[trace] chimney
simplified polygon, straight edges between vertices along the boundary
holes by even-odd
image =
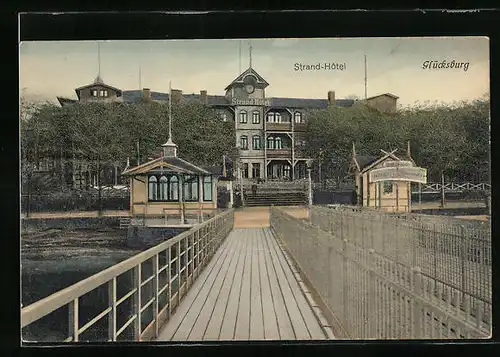
[[[182,101],[183,97],[182,90],[174,89],[171,90],[172,98],[172,103],[178,103]]]
[[[335,106],[336,104],[335,95],[335,91],[328,91],[328,106]]]
[[[143,88],[143,98],[146,100],[151,100],[151,92],[149,88]]]
[[[200,93],[200,101],[203,105],[207,105],[208,103],[207,91],[205,90],[201,90]]]

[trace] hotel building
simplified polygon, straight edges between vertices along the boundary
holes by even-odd
[[[398,97],[388,93],[358,101],[350,99],[335,99],[335,91],[329,91],[324,99],[266,97],[266,88],[270,85],[254,68],[249,67],[226,86],[224,95],[209,95],[203,90],[198,94],[185,94],[180,90],[171,90],[172,103],[197,101],[214,109],[223,121],[230,121],[234,123],[236,135],[234,139],[240,154],[240,173],[244,179],[289,180],[305,178],[307,174],[307,162],[312,159],[304,155],[306,125],[311,111],[325,109],[331,106],[350,107],[359,103],[364,103],[384,111],[395,111]],[[150,89],[134,90],[121,90],[107,84],[98,76],[93,83],[74,89],[79,100],[57,97],[61,105],[66,105],[96,101],[135,103],[141,100],[169,101],[169,94],[151,91]]]

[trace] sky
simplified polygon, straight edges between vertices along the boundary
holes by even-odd
[[[312,39],[184,40],[101,41],[99,47],[95,41],[46,41],[22,42],[20,46],[20,94],[31,100],[45,100],[56,101],[57,95],[76,99],[75,88],[92,83],[99,71],[98,46],[100,50],[100,74],[106,84],[125,90],[149,88],[153,91],[168,92],[170,80],[174,89],[180,89],[187,94],[208,90],[208,95],[224,95],[224,89],[241,72],[249,67],[250,43],[251,49],[252,67],[270,84],[266,89],[266,97],[318,98],[327,99],[327,91],[334,90],[337,98],[356,96],[363,99],[365,92],[365,73],[364,58],[366,54],[367,92],[368,97],[384,93],[391,93],[399,96],[399,104],[404,106],[427,102],[448,103],[473,100],[489,93],[489,39],[485,37],[427,38],[346,38]],[[321,63],[345,64],[345,70],[332,70],[296,71],[297,64],[315,64]],[[470,63],[466,71],[462,68],[422,69],[424,61],[438,61]]]

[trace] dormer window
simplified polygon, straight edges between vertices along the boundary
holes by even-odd
[[[302,117],[302,113],[298,112],[295,112],[294,115],[295,123],[302,123],[303,121]]]
[[[92,90],[91,92],[91,96],[96,97],[98,96],[98,91],[96,90]]]
[[[104,90],[104,97],[108,97],[108,91],[106,90]]]

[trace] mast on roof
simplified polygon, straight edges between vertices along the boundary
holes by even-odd
[[[242,68],[241,69],[242,65],[241,63],[242,57],[242,42],[243,41],[239,40],[239,70],[238,75],[241,74]]]
[[[169,133],[168,137],[169,141],[171,141],[172,133],[172,95],[171,80],[169,83]]]
[[[99,78],[101,73],[100,58],[100,44],[98,40],[97,44],[98,48],[98,76]]]
[[[162,145],[163,149],[163,156],[166,157],[177,157],[177,146],[172,140],[172,95],[171,80],[169,83],[169,130],[168,139],[166,143]]]
[[[249,68],[252,68],[252,47],[250,39],[248,42],[249,46]]]
[[[139,64],[139,90],[143,89],[142,88],[142,71],[141,64]]]

